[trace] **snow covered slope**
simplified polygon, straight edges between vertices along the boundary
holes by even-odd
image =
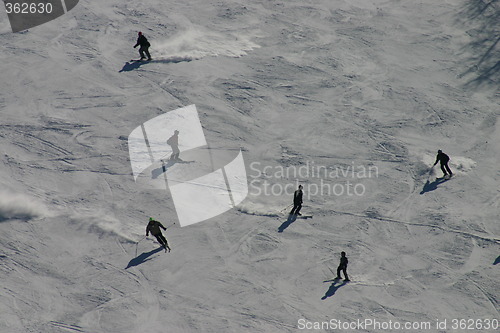
[[[444,331],[452,331],[452,319],[499,319],[500,186],[499,57],[498,34],[499,5],[497,1],[447,0],[384,0],[244,1],[240,0],[148,1],[85,0],[63,17],[21,33],[9,33],[6,14],[0,13],[0,150],[0,332],[301,332],[302,324],[335,320],[349,322],[371,318],[383,323],[431,323],[431,331],[438,331],[436,320],[448,322]],[[251,193],[239,207],[207,221],[183,228],[173,225],[165,233],[173,249],[166,255],[151,238],[141,240],[150,215],[170,226],[178,220],[169,192],[150,189],[134,182],[126,139],[133,129],[160,114],[195,103],[207,140],[214,149],[243,150]],[[313,219],[289,221],[280,213],[293,199],[284,189],[295,188],[298,180],[305,188],[303,213],[314,214]],[[141,31],[151,40],[152,63],[132,63],[137,31]],[[430,172],[438,148],[450,155],[454,177],[447,182],[436,181],[438,165]],[[341,251],[347,251],[351,284],[332,283]],[[356,332],[387,331],[365,326]],[[326,326],[314,331],[334,331]]]

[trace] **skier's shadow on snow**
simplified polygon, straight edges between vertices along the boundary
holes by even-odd
[[[157,168],[152,170],[152,178],[155,179],[165,172],[172,166],[177,162],[173,160],[169,160],[168,163],[164,164],[161,166]]]
[[[194,161],[193,161],[173,160],[169,160],[168,163],[164,164],[161,166],[157,168],[152,170],[152,178],[154,179],[158,178],[161,174],[165,173],[169,168],[175,164],[188,164],[196,162]]]
[[[500,256],[498,256],[494,262],[493,265],[498,265],[496,264],[500,263]]]
[[[333,283],[330,286],[328,290],[325,294],[321,299],[324,300],[334,295],[339,288],[347,284],[345,281],[341,281],[343,282],[339,284],[336,283],[341,280],[333,280]],[[323,281],[326,282],[331,282],[332,280],[326,280],[328,281]]]
[[[188,57],[169,57],[171,58],[163,59],[154,59],[150,61],[129,61],[125,63],[123,67],[119,72],[126,72],[138,69],[139,68],[143,65],[150,63],[172,63],[189,62],[194,60]]]
[[[447,181],[449,179],[444,178],[441,178],[437,179],[431,183],[430,182],[428,179],[423,188],[421,192],[419,193],[422,195],[428,192],[430,192],[436,190],[438,186],[439,185]]]
[[[149,260],[151,260],[150,256],[163,250],[164,249],[163,246],[160,246],[160,247],[156,249],[149,252],[144,252],[135,258],[134,258],[131,260],[130,261],[125,269],[127,269],[131,267],[137,266]]]
[[[287,221],[283,222],[281,226],[278,228],[278,232],[281,233],[287,228],[295,221],[296,221],[297,217],[298,216],[290,214],[288,217]]]
[[[123,67],[119,72],[119,73],[124,72],[126,72],[138,69],[139,68],[143,65],[147,63],[148,62],[136,61],[129,61],[131,62],[126,62]]]

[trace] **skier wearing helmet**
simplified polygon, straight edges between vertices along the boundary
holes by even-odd
[[[156,237],[157,241],[164,247],[166,251],[170,252],[171,250],[166,239],[162,234],[160,228],[164,229],[162,230],[166,230],[166,229],[160,222],[155,220],[151,217],[150,216],[149,221],[149,222],[146,229],[146,237],[148,236],[151,231],[152,235]]]
[[[138,37],[137,42],[134,46],[135,49],[138,46],[140,46],[139,52],[141,57],[140,60],[146,59],[145,55],[146,55],[148,61],[152,60],[151,56],[149,52],[149,47],[151,46],[147,39],[142,33],[143,32],[138,32]]]

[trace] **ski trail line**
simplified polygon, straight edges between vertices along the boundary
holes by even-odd
[[[357,217],[364,218],[386,222],[417,226],[419,227],[436,228],[446,232],[451,232],[480,239],[486,241],[488,241],[496,243],[500,243],[500,238],[490,237],[481,235],[458,230],[451,228],[447,228],[437,225],[425,224],[398,220],[382,217],[375,217],[362,214],[353,213],[349,212],[345,212],[332,210],[336,214],[353,216]]]

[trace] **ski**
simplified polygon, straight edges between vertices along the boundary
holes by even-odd
[[[395,284],[393,282],[381,283],[368,283],[370,282],[352,280],[346,281],[345,280],[342,282],[347,283],[348,283],[352,285],[356,285],[370,287],[385,287],[390,286]]]
[[[336,278],[329,280],[322,281],[325,283],[330,282],[337,283],[335,282],[340,282],[346,284],[344,283],[348,283],[352,282],[351,280],[347,280],[340,278],[336,277]]]

